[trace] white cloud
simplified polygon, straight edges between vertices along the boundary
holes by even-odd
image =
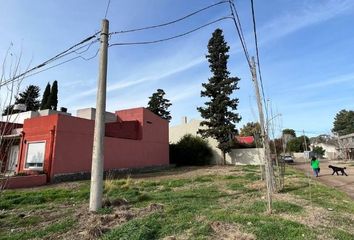
[[[326,21],[338,15],[346,13],[354,7],[354,1],[350,0],[329,0],[327,1],[316,1],[315,0],[316,4],[309,4],[309,1],[305,1],[305,5],[303,6],[301,11],[295,12],[290,12],[287,14],[275,19],[267,24],[260,28],[260,33],[262,42],[266,42],[283,37],[287,35],[295,32],[303,28]]]

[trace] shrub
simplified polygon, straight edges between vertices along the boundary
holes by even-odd
[[[211,148],[205,140],[200,137],[191,135],[192,134],[187,134],[182,137],[176,144],[170,144],[170,162],[179,166],[186,165],[198,165],[196,166],[206,165],[210,164],[212,159],[213,154]]]

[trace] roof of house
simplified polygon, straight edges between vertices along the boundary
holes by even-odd
[[[252,144],[254,141],[254,137],[252,136],[237,136],[235,137],[237,141],[238,142],[244,144]]]

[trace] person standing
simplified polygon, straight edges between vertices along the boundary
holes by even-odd
[[[319,171],[320,173],[319,161],[316,157],[312,157],[311,162],[311,166],[313,170],[315,176],[318,177]]]

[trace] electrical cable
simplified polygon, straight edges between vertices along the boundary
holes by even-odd
[[[64,57],[73,53],[80,54],[84,52],[88,51],[92,44],[98,41],[98,39],[95,40],[78,48],[74,50],[71,49],[73,49],[92,39],[97,36],[97,35],[100,32],[96,32],[95,34],[83,40],[69,48],[40,64],[8,80],[4,81],[0,83],[0,87],[5,85],[17,79],[26,76],[24,75],[31,76],[33,75],[27,75],[27,74],[39,69],[40,69],[52,62]],[[89,47],[85,50],[79,53],[77,51],[87,46]]]
[[[236,9],[235,5],[229,0],[229,4],[232,16],[233,21],[237,31],[242,47],[248,64],[250,68],[251,69],[252,69],[252,65],[250,59],[246,44],[244,40],[241,24],[239,21],[239,18]],[[238,22],[236,19],[236,16],[234,15],[237,15]],[[233,6],[234,8],[234,9],[232,8]],[[234,12],[235,9],[235,14]]]
[[[53,68],[64,64],[68,62],[70,62],[79,58],[84,59],[82,60],[88,61],[94,58],[98,55],[99,49],[98,49],[94,55],[88,58],[86,58],[80,55],[69,59],[65,61],[59,63],[50,67],[44,69],[40,71],[27,75],[26,77],[28,77],[39,74],[40,73],[48,70]]]
[[[109,8],[110,4],[110,0],[108,0],[108,3],[106,9],[104,18],[106,19]]]
[[[114,43],[109,45],[109,47],[115,46],[134,45],[139,45],[152,44],[166,41],[174,39],[190,34],[203,28],[213,24],[220,21],[227,19],[231,19],[233,17],[229,16],[224,16],[226,17],[223,17],[208,23],[191,30],[187,32],[181,34],[166,38],[155,40],[150,41],[134,42],[130,42]]]
[[[228,0],[224,0],[211,5],[205,7],[189,14],[185,16],[175,20],[161,24],[149,26],[138,28],[127,30],[118,31],[109,33],[110,35],[117,34],[127,33],[139,31],[151,29],[157,28],[173,24],[188,18],[199,13],[208,9],[228,2]]]
[[[254,9],[254,5],[253,0],[251,0],[252,17],[253,25],[254,37],[255,41],[256,53],[258,69],[259,79],[260,79],[261,89],[263,97],[263,99],[265,106],[266,115],[268,116],[268,109],[265,98],[264,86],[263,83],[261,71],[259,54],[258,41],[256,27],[255,13]]]

